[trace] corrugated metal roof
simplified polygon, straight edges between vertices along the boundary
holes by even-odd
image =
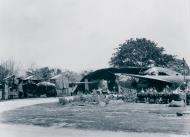
[[[55,76],[50,79],[57,79],[64,76],[61,75],[63,74],[59,74]]]
[[[27,77],[23,80],[40,80],[43,79],[39,77],[34,75],[32,75]]]

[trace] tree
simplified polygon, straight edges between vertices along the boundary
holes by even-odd
[[[169,68],[173,66],[174,67],[177,63],[179,68],[176,68],[174,69],[181,72],[182,66],[178,65],[180,64],[184,61],[181,60],[176,58],[176,56],[168,54],[166,54],[164,48],[162,47],[158,47],[156,42],[149,40],[148,40],[145,38],[139,38],[133,39],[131,38],[124,43],[119,45],[115,52],[111,58],[110,65],[114,66],[115,67],[123,67],[127,66],[134,67],[147,67],[152,64],[157,65],[155,66],[165,67]]]
[[[6,76],[14,75],[18,76],[21,72],[22,69],[21,64],[20,64],[12,59],[8,59],[10,60],[5,60],[1,61],[0,68],[0,82],[2,82],[4,78],[8,77]]]
[[[82,78],[92,72],[95,72],[92,70],[82,70],[84,71],[80,72],[80,74]]]
[[[41,67],[43,68],[33,69],[29,69],[26,73],[28,76],[33,75],[37,76],[43,79],[43,80],[47,80],[53,76],[55,75],[53,75],[54,73],[54,69],[52,69],[48,67]]]
[[[79,73],[72,71],[68,70],[64,70],[62,73],[64,77],[69,78],[67,79],[71,82],[77,82],[81,80],[81,75]]]
[[[82,76],[78,73],[68,70],[62,70],[59,68],[48,68],[50,67],[35,68],[32,67],[27,70],[29,71],[26,71],[26,75],[31,76],[29,75],[34,75],[38,77],[44,79],[42,80],[46,80],[50,79],[50,78],[55,76],[61,74],[65,77],[68,78],[69,81],[75,82],[80,81],[81,77]]]
[[[2,82],[4,78],[6,78],[9,74],[9,70],[5,69],[4,67],[0,65],[0,84]]]
[[[19,74],[21,69],[21,65],[19,63],[12,59],[7,60],[1,61],[1,66],[6,70],[8,70],[9,75],[18,75]]]

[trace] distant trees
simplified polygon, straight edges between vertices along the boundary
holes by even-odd
[[[40,68],[29,68],[27,72],[26,70],[26,74],[29,75],[27,76],[34,75],[43,79],[43,80],[47,80],[51,78],[51,77],[61,73],[61,70],[59,69],[54,69],[47,67],[44,67]]]
[[[63,74],[64,77],[69,78],[67,79],[71,82],[79,82],[81,79],[82,78],[80,73],[75,72],[73,71],[67,70],[63,70],[62,74]]]
[[[1,64],[0,67],[0,82],[2,82],[4,78],[8,76],[9,72],[9,70],[5,69]]]
[[[1,61],[0,66],[0,82],[2,82],[4,78],[5,78],[10,75],[19,75],[19,74],[21,70],[22,69],[20,64],[12,59],[8,59],[10,60],[5,60]]]
[[[156,42],[149,40],[148,40],[145,38],[139,38],[133,39],[131,38],[122,44],[121,43],[117,49],[116,47],[116,50],[111,58],[110,62],[109,62],[111,66],[118,67],[130,66],[133,67],[147,67],[153,64],[156,66],[171,68],[179,72],[181,72],[182,71],[184,66],[183,64],[183,60],[177,59],[176,56],[168,54],[165,53],[165,49],[162,47],[158,47]]]
[[[66,70],[62,70],[58,68],[51,68],[47,67],[43,67],[41,68],[31,68],[27,70],[29,71],[26,71],[26,73],[28,76],[33,75],[37,76],[43,79],[43,80],[47,80],[54,76],[61,74],[65,77],[68,78],[69,81],[75,82],[80,81],[81,77],[81,74],[79,73],[73,72],[75,71]]]
[[[80,73],[83,78],[85,76],[92,72],[94,71],[92,70],[85,70]]]

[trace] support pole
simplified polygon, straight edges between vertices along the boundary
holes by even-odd
[[[85,91],[89,91],[89,88],[88,79],[85,79]]]

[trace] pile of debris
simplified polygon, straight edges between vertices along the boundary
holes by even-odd
[[[83,94],[69,97],[60,97],[59,99],[59,103],[63,105],[70,104],[68,103],[73,103],[77,104],[77,103],[81,105],[81,103],[86,104],[92,104],[96,105],[105,106],[109,104],[112,105],[117,104],[121,104],[125,102],[135,102],[137,98],[137,95],[136,90],[122,89],[122,92],[117,94],[110,93],[108,94],[100,94],[96,92],[92,92],[92,94],[86,94],[88,95]]]
[[[98,105],[96,104],[101,104],[101,102],[104,102],[106,105],[108,102],[108,98],[104,96],[100,95],[94,95],[90,94],[88,95],[80,95],[68,97],[61,97],[59,98],[59,102],[60,104],[65,105],[71,103],[77,103],[81,105],[81,103],[86,104],[93,104]]]

